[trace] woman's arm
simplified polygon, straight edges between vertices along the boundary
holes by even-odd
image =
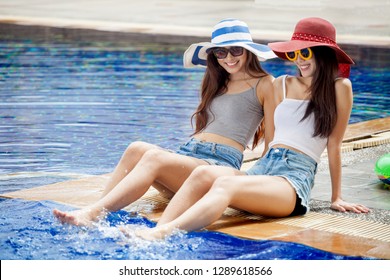
[[[274,79],[272,76],[268,76],[263,78],[260,85],[257,88],[257,95],[259,100],[263,106],[265,131],[264,132],[264,148],[262,156],[264,156],[268,149],[268,144],[272,141],[274,133],[274,117],[273,119],[275,107],[274,91],[273,84]]]
[[[353,211],[357,213],[367,212],[370,210],[364,206],[343,201],[341,191],[341,178],[342,174],[341,161],[341,148],[343,139],[349,120],[350,114],[352,109],[353,101],[352,85],[349,79],[336,80],[336,95],[337,117],[336,124],[328,140],[327,147],[329,166],[332,187],[331,208],[342,212],[349,211]]]

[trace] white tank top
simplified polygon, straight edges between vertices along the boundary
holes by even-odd
[[[310,100],[302,100],[286,98],[286,81],[287,75],[283,77],[283,101],[276,107],[274,115],[275,128],[274,139],[269,145],[271,147],[277,144],[281,144],[289,146],[306,154],[312,158],[319,164],[321,155],[326,147],[328,138],[318,137],[320,136],[313,137],[314,131],[314,114],[312,114],[304,120],[301,121],[304,115]]]

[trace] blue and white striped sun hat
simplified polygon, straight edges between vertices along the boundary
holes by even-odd
[[[235,19],[224,19],[214,26],[214,30],[212,33],[212,37],[211,42],[204,42],[193,44],[185,51],[183,59],[184,67],[206,66],[207,56],[209,49],[217,47],[240,46],[255,54],[261,62],[276,57],[275,53],[267,46],[265,45],[254,43],[248,27],[245,22]]]

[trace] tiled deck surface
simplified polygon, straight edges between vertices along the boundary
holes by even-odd
[[[162,41],[171,43],[187,41],[196,42],[200,40],[194,37],[209,38],[212,26],[222,18],[235,17],[247,22],[251,29],[254,39],[261,41],[288,40],[295,24],[299,19],[309,16],[321,16],[333,22],[338,30],[338,42],[347,45],[368,45],[372,47],[390,47],[390,23],[388,19],[390,12],[390,2],[377,0],[361,2],[346,0],[342,2],[334,0],[310,2],[303,0],[292,1],[284,0],[275,3],[259,4],[263,1],[181,1],[177,0],[157,1],[138,1],[116,0],[112,1],[80,0],[59,1],[43,0],[1,0],[0,5],[0,35],[7,35],[11,27],[16,28],[20,26],[39,26],[60,29],[63,35],[77,37],[81,29],[127,33],[137,39],[149,39],[156,42]],[[329,210],[314,210],[304,217],[280,219],[265,219],[230,210],[226,214],[221,220],[208,228],[212,230],[216,230],[248,238],[261,239],[275,239],[303,243],[314,247],[341,254],[390,259],[390,190],[385,190],[373,172],[373,167],[378,155],[389,152],[388,136],[384,135],[382,140],[371,136],[377,133],[390,131],[390,119],[386,118],[349,126],[345,139],[344,156],[346,160],[343,166],[343,191],[345,199],[362,203],[372,208],[375,213],[385,215],[379,219],[365,219],[363,215],[337,214]],[[98,199],[108,175],[101,175],[5,194],[4,197],[38,200],[51,200],[79,207],[86,205]],[[126,209],[140,211],[152,219],[157,219],[167,202],[151,190],[140,201]],[[330,191],[330,179],[326,169],[326,156],[317,176],[313,196],[314,203],[329,201]],[[254,163],[248,159],[259,156],[255,153],[247,153],[244,169]],[[364,148],[373,146],[379,148]]]

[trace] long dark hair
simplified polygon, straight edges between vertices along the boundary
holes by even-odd
[[[208,114],[211,103],[215,97],[226,93],[228,83],[230,79],[230,75],[218,62],[212,51],[209,51],[207,58],[207,67],[203,79],[201,87],[201,100],[196,111],[191,118],[191,124],[195,118],[195,129],[193,135],[194,135],[202,131],[207,126],[209,114]],[[247,58],[245,66],[245,70],[251,77],[256,78],[264,77],[268,74],[261,66],[257,57],[251,52],[245,50],[247,53]],[[254,135],[252,148],[256,147],[260,139],[264,138],[264,117]]]
[[[311,94],[311,99],[304,116],[302,120],[310,116],[314,112],[315,120],[314,136],[327,137],[330,135],[336,123],[337,119],[335,80],[337,78],[338,68],[338,64],[336,54],[334,50],[328,47],[311,47],[316,61],[316,70],[313,76],[312,83],[308,90]]]

